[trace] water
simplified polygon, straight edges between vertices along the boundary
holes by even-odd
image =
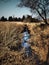
[[[27,43],[27,42],[23,42],[22,45],[22,47],[27,48],[31,46]]]
[[[27,57],[31,55],[31,51],[30,44],[28,42],[30,37],[30,33],[29,35],[28,31],[24,31],[26,32],[23,32],[22,44],[21,45],[24,49],[25,47],[25,53]]]
[[[29,31],[27,31],[23,33],[22,45],[22,47],[26,47],[26,48],[30,46],[27,42],[28,41],[29,41],[30,36],[28,32]]]
[[[24,41],[28,41],[28,40],[30,36],[27,31],[23,33],[23,39]]]

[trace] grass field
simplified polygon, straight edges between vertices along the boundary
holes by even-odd
[[[46,65],[44,64],[43,64],[46,60],[49,65],[49,58],[48,53],[49,49],[48,51],[49,41],[49,26],[46,26],[46,25],[43,27],[40,26],[40,23],[26,23],[22,22],[24,23],[20,22],[0,22],[0,65],[38,65],[36,62],[37,59],[34,58],[35,55],[37,55],[40,61],[41,65]],[[21,46],[21,45],[23,34],[22,32],[24,28],[24,25],[27,25],[29,30],[30,30],[30,35],[29,44],[31,45],[32,53],[33,54],[32,58],[23,58],[24,56]],[[47,57],[48,55],[48,59]]]

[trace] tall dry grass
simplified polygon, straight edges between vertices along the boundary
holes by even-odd
[[[13,22],[2,22],[0,23],[0,60],[2,60],[3,61],[3,57],[6,60],[5,58],[7,58],[8,57],[10,61],[10,58],[9,57],[11,56],[13,60],[14,59],[15,61],[13,61],[13,63],[11,62],[11,65],[13,64],[13,65],[18,63],[19,65],[23,65],[24,64],[27,65],[27,63],[31,64],[32,65],[33,63],[32,63],[33,61],[30,61],[30,59],[29,60],[27,59],[24,61],[24,58],[22,62],[22,57],[23,55],[20,54],[21,53],[21,48],[20,47],[21,46],[21,43],[22,41],[21,41],[23,36],[22,30],[24,29],[24,26],[26,24],[28,27],[29,30],[30,30],[30,39],[29,39],[29,44],[31,45],[32,51],[34,50],[34,53],[37,54],[39,56],[40,61],[42,61],[43,62],[47,60],[47,54],[48,54],[48,45],[49,45],[49,26],[46,26],[43,28],[40,26],[40,23],[39,24],[38,23],[36,24],[36,23],[22,23],[20,22],[18,23],[18,22],[15,22],[13,23]],[[5,61],[5,64],[4,64],[4,62],[2,62],[2,64],[1,65],[6,65],[6,63],[8,63],[8,65],[9,65],[9,61]],[[31,60],[34,58],[31,58]],[[5,55],[7,55],[7,57]],[[29,63],[29,61],[31,62]],[[34,65],[36,65],[35,63]],[[20,60],[21,60],[21,63]],[[16,62],[16,61],[18,61]],[[8,59],[7,59],[8,60]],[[27,61],[28,60],[28,61]],[[49,62],[49,61],[48,61]]]

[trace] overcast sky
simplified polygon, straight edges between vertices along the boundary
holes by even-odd
[[[0,0],[0,17],[4,16],[8,18],[9,16],[22,17],[24,15],[28,15],[26,14],[32,15],[29,9],[24,7],[22,8],[18,8],[17,6],[20,1],[21,0],[4,0],[6,2],[2,2],[4,1],[2,0]],[[35,16],[34,14],[33,17]]]

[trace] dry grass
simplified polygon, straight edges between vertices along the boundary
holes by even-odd
[[[20,48],[22,40],[23,33],[22,32],[23,29],[25,24],[27,25],[29,30],[30,30],[30,34],[31,36],[29,40],[29,44],[30,44],[33,52],[34,49],[34,53],[37,55],[38,55],[40,61],[45,62],[47,59],[48,50],[49,40],[49,26],[46,26],[42,29],[39,25],[41,24],[39,23],[40,24],[36,23],[24,23],[18,22],[20,23],[16,22],[0,22],[0,58],[1,64],[0,65],[28,65],[26,64],[31,65],[37,65],[35,62],[36,62],[33,57],[32,55],[32,58],[24,59],[23,60],[23,55],[21,54],[22,50],[21,52],[22,49]],[[33,61],[34,60],[34,63]]]

